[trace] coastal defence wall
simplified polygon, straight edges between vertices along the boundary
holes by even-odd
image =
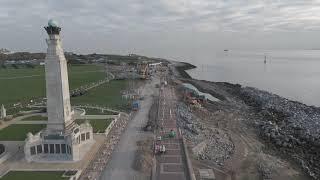
[[[179,76],[183,78],[192,79],[192,77],[185,71],[188,70],[193,69],[197,67],[189,63],[183,62],[180,63],[175,65],[175,68]]]

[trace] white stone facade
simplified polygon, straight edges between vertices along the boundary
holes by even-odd
[[[70,101],[69,87],[67,65],[61,43],[60,35],[59,35],[61,28],[54,26],[50,26],[49,22],[49,26],[45,27],[49,36],[47,40],[48,47],[45,61],[47,104],[47,111],[48,117],[47,128],[34,135],[30,133],[27,136],[26,142],[24,147],[25,157],[27,161],[44,162],[67,162],[80,160],[89,149],[94,142],[93,137],[93,130],[91,126],[88,122],[79,125],[74,122],[74,112],[71,108]]]
[[[40,132],[33,136],[30,132],[28,135],[24,149],[26,160],[29,162],[33,161],[36,162],[61,162],[76,161],[81,160],[84,155],[88,149],[83,146],[91,146],[93,142],[93,131],[91,125],[88,123],[84,123],[79,126],[75,124],[72,131],[68,131],[64,134],[59,135],[57,134],[49,134],[50,132],[45,130]]]
[[[47,107],[48,117],[48,129],[54,131],[63,131],[66,125],[67,125],[72,121],[72,117],[73,113],[71,110],[69,88],[68,77],[67,64],[62,47],[61,43],[60,34],[49,34],[49,39],[47,39],[48,48],[46,57],[45,61],[46,81]]]

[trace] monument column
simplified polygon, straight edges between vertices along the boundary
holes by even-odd
[[[56,133],[63,133],[66,127],[72,120],[72,114],[70,102],[69,86],[68,77],[67,64],[62,47],[61,43],[60,34],[61,29],[55,21],[50,20],[47,27],[45,27],[50,39],[47,39],[47,43],[48,47],[45,61],[46,81],[47,107],[48,118],[47,129],[49,132]]]

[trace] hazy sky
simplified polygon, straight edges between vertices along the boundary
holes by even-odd
[[[187,0],[0,0],[0,47],[8,48],[17,51],[45,51],[46,47],[45,42],[46,34],[43,28],[49,18],[56,19],[62,27],[63,44],[66,51],[72,51],[80,53],[115,53],[120,54],[135,53],[162,57],[183,58],[195,58],[202,54],[210,55],[214,50],[231,49],[246,49],[295,48],[299,49],[314,48],[320,48],[320,0]]]

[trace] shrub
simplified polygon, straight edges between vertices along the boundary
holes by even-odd
[[[0,144],[0,155],[5,152],[5,146],[2,144]]]

